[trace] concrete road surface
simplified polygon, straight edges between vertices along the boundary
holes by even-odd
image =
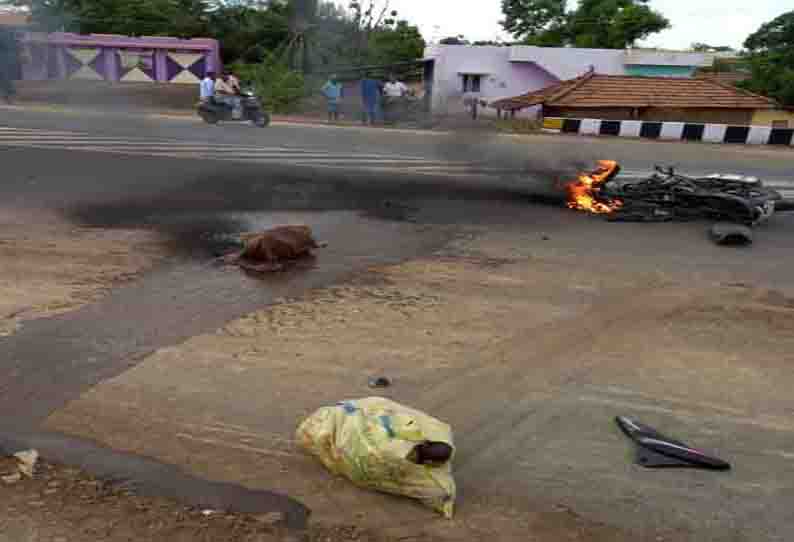
[[[657,163],[673,163],[688,173],[737,172],[759,176],[784,189],[791,187],[793,155],[790,150],[547,136],[517,137],[478,133],[455,134],[283,125],[264,129],[233,125],[209,127],[192,120],[101,115],[61,115],[4,110],[0,130],[3,177],[0,208],[55,208],[75,224],[109,228],[147,225],[171,239],[172,261],[83,310],[30,324],[0,343],[1,414],[23,425],[47,427],[179,464],[190,451],[189,471],[228,481],[296,493],[327,519],[338,513],[351,521],[374,522],[412,537],[428,529],[445,535],[520,540],[528,515],[560,507],[611,530],[598,539],[741,540],[786,540],[792,537],[792,440],[789,362],[794,362],[786,335],[794,289],[794,217],[780,217],[761,230],[752,249],[727,250],[708,243],[704,224],[616,225],[529,200],[528,195],[560,197],[558,183],[595,158],[613,158],[637,175]],[[394,395],[455,422],[461,452],[458,471],[462,492],[460,521],[451,528],[425,527],[431,520],[420,510],[336,485],[330,493],[306,461],[288,462],[289,476],[252,455],[259,444],[242,440],[233,452],[190,430],[209,420],[242,438],[266,438],[262,453],[276,458],[298,415],[343,394],[364,393],[355,379],[373,368],[367,349],[377,351],[382,364],[402,377]],[[432,267],[389,280],[442,308],[433,321],[431,303],[405,321],[387,315],[375,326],[360,315],[321,313],[316,340],[330,341],[325,334],[337,321],[340,339],[309,355],[280,335],[244,348],[279,348],[274,356],[308,355],[304,364],[264,365],[237,352],[214,367],[201,353],[219,341],[213,333],[226,323],[281,299],[345,280],[369,268],[418,259],[444,262],[445,256],[481,267]],[[210,265],[220,235],[286,221],[309,222],[330,245],[315,269],[263,283]],[[650,473],[629,466],[628,446],[610,424],[615,413],[640,414],[683,438],[727,452],[737,466],[730,476],[698,472]],[[411,348],[437,358],[437,365],[402,365]],[[191,446],[173,446],[174,433],[193,439]]]

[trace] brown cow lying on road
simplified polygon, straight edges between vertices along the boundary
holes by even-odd
[[[304,257],[311,256],[313,249],[323,246],[315,240],[310,227],[303,225],[278,226],[261,233],[250,233],[241,235],[240,238],[244,244],[242,251],[228,256],[223,259],[228,263],[234,263],[247,270],[257,272],[279,271],[285,269],[287,263]]]

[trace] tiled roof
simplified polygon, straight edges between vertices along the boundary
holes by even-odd
[[[564,92],[570,88],[581,82],[584,76],[565,81],[546,87],[542,89],[519,96],[500,100],[491,103],[491,106],[500,109],[507,110],[520,109],[549,102],[556,94]]]
[[[620,107],[641,108],[647,107],[684,109],[689,108],[770,109],[779,107],[774,100],[709,79],[599,75],[592,72],[525,95],[492,102],[491,107],[506,110],[516,110],[540,104],[555,107],[598,108]]]
[[[711,80],[719,83],[732,85],[746,80],[750,78],[750,73],[734,72],[723,72],[721,73],[704,73],[697,76],[699,77]]]

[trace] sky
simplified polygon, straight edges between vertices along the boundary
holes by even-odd
[[[686,49],[695,41],[717,46],[726,45],[739,48],[747,36],[763,24],[794,8],[792,0],[677,0],[651,0],[650,5],[670,19],[673,28],[652,36],[641,45],[673,49]],[[462,34],[471,41],[507,38],[502,32],[499,23],[501,16],[501,0],[390,0],[390,6],[397,10],[400,16],[419,26],[426,40],[437,40],[444,37]]]

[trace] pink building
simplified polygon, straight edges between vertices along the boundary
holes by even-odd
[[[701,53],[644,50],[638,49],[623,50],[585,49],[562,47],[432,45],[427,48],[424,58],[430,66],[429,85],[432,89],[431,110],[438,115],[466,113],[465,98],[475,97],[487,103],[537,90],[582,75],[592,68],[597,74],[614,75],[639,75],[679,77],[690,77],[698,68],[713,65],[713,55]],[[496,109],[483,108],[480,113],[495,115]],[[523,116],[534,116],[534,111],[529,109],[522,112]]]

